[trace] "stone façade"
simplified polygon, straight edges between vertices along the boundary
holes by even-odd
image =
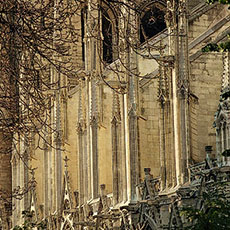
[[[7,172],[12,178],[12,192],[18,186],[23,187],[27,180],[33,178],[37,182],[26,198],[12,200],[12,225],[22,224],[21,212],[26,209],[34,211],[38,220],[47,220],[48,229],[183,229],[184,222],[179,213],[180,207],[194,202],[201,188],[212,179],[208,176],[214,173],[219,179],[228,177],[228,164],[227,157],[221,157],[222,152],[229,147],[229,141],[219,147],[223,142],[224,133],[220,139],[219,132],[221,128],[217,125],[217,135],[213,127],[214,115],[218,107],[220,94],[226,91],[229,63],[222,53],[202,53],[200,49],[210,42],[218,42],[224,40],[229,32],[229,10],[220,4],[208,5],[203,1],[182,1],[165,1],[144,1],[140,7],[143,12],[148,12],[152,5],[157,4],[164,8],[167,27],[153,37],[141,44],[136,53],[131,48],[129,55],[120,50],[109,55],[114,59],[101,70],[100,53],[96,52],[99,45],[90,34],[94,34],[93,28],[85,25],[92,23],[92,18],[83,17],[84,33],[83,42],[73,49],[79,54],[83,45],[85,56],[82,69],[76,78],[66,80],[63,75],[63,89],[57,92],[51,118],[61,134],[50,137],[57,148],[52,149],[47,147],[43,150],[35,149],[31,151],[32,157],[29,161],[30,168],[36,168],[34,176],[28,175],[22,163],[13,152],[11,161],[12,177],[9,168]],[[222,114],[228,114],[228,96],[220,102],[215,124],[222,124]],[[205,146],[214,146],[212,159],[217,158],[217,163],[206,166],[207,162],[203,162],[206,157]],[[117,16],[114,9],[104,6],[112,24]],[[139,28],[134,22],[138,22],[139,15],[132,13],[133,33],[137,35]],[[90,1],[85,4],[89,10],[94,1]],[[120,48],[126,40],[120,35]],[[79,26],[80,17],[76,16],[75,23]],[[97,12],[87,12],[95,17],[98,17]],[[121,26],[125,19],[119,18],[118,22]],[[6,184],[9,189],[11,184]],[[111,50],[107,47],[107,53]]]

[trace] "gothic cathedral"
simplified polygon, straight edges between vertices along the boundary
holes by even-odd
[[[209,5],[203,0],[150,0],[122,1],[84,0],[72,20],[79,32],[77,45],[70,47],[74,53],[76,74],[70,78],[60,73],[50,72],[50,81],[59,81],[60,87],[52,93],[47,121],[56,132],[44,132],[40,130],[41,135],[30,133],[34,140],[29,142],[21,135],[19,143],[12,143],[11,153],[0,155],[0,188],[12,195],[10,201],[0,200],[0,220],[1,229],[13,229],[15,225],[22,226],[25,220],[21,214],[26,211],[34,213],[31,221],[47,223],[45,229],[65,230],[70,229],[98,229],[145,230],[182,229],[186,224],[179,212],[180,207],[186,204],[192,204],[206,183],[210,183],[214,178],[206,176],[211,172],[217,178],[230,178],[230,127],[229,106],[230,90],[230,54],[226,52],[202,52],[202,48],[211,43],[218,43],[226,40],[230,31],[230,11],[227,6],[217,3]],[[3,150],[8,143],[1,142]]]

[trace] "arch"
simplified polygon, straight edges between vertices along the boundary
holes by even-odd
[[[81,9],[81,13],[80,11],[81,15],[81,44],[82,52],[81,50],[82,54],[82,61],[85,62],[85,40],[84,42],[86,31],[86,26],[85,26],[87,22],[87,6],[85,5],[83,5]]]
[[[105,3],[103,3],[101,7],[101,24],[103,39],[102,45],[103,51],[102,52],[103,61],[106,63],[111,63],[115,58],[115,47],[114,47],[117,41],[117,33],[116,35],[117,27],[117,19],[115,11],[110,6]]]
[[[166,5],[164,1],[152,1],[142,5],[140,9],[139,29],[139,38],[141,43],[142,43],[149,39],[153,37],[162,31],[167,28],[165,20]]]
[[[112,25],[111,20],[107,12],[103,10],[102,11],[102,25],[103,43],[103,61],[105,61],[107,63],[111,63],[113,59],[113,45],[112,47],[113,40],[113,36]]]

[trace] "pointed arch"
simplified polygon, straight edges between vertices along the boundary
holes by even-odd
[[[101,25],[103,38],[101,39],[103,40],[102,45],[103,54],[102,52],[103,61],[106,63],[110,63],[115,60],[116,57],[115,46],[117,44],[118,38],[117,31],[118,33],[117,26],[118,24],[115,10],[109,5],[104,2],[103,2],[101,6]]]
[[[153,0],[155,1],[150,1],[144,2],[141,6],[139,10],[140,14],[139,21],[139,35],[140,43],[142,43],[153,37],[159,33],[166,29],[165,14],[166,10],[166,6],[165,1],[159,1]]]
[[[86,31],[87,15],[88,17],[87,12],[88,8],[84,3],[81,9],[81,13],[80,11],[81,15],[81,45],[82,51],[81,49],[82,55],[82,60],[83,64],[85,62],[86,52],[86,46],[85,41]]]

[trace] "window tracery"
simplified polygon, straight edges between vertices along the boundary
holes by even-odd
[[[105,61],[107,63],[111,63],[113,60],[113,51],[112,42],[113,44],[112,24],[111,19],[108,13],[103,9],[102,12],[102,25],[103,43],[103,61]]]
[[[85,39],[86,29],[85,25],[87,18],[87,7],[83,7],[81,11],[81,35],[82,51],[82,61],[85,62]]]
[[[105,63],[112,63],[114,60],[116,56],[115,51],[116,49],[115,45],[117,44],[117,20],[116,13],[114,9],[112,9],[112,4],[107,5],[106,3],[102,3],[100,10],[101,14],[101,22],[102,42],[102,51],[101,55],[102,59]]]
[[[166,28],[165,15],[165,8],[162,4],[156,3],[154,3],[144,9],[143,12],[140,17],[140,42],[142,43],[154,36],[165,29]]]

